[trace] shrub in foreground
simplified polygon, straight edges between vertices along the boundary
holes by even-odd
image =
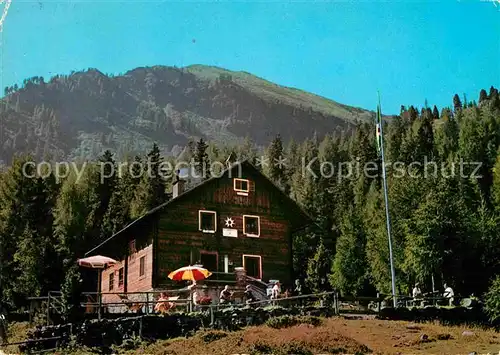
[[[486,313],[489,317],[492,322],[500,320],[500,276],[497,276],[492,283],[490,287],[484,297],[485,301],[484,305],[484,309]]]
[[[268,319],[265,324],[270,327],[275,329],[279,329],[291,327],[300,324],[309,324],[313,326],[319,326],[322,322],[320,318],[312,316],[291,316],[286,315],[282,316]]]

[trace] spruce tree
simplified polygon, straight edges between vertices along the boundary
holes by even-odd
[[[498,151],[496,162],[493,169],[493,176],[492,193],[493,201],[495,208],[498,213],[500,213],[500,148]]]
[[[357,295],[362,293],[364,287],[367,280],[367,265],[365,245],[366,245],[366,238],[362,222],[351,207],[345,214],[341,224],[341,234],[337,241],[336,252],[331,271],[330,280],[331,285],[343,294]]]
[[[150,210],[166,202],[166,189],[165,174],[161,170],[164,159],[161,157],[158,146],[154,144],[152,149],[148,154],[146,158],[147,166],[135,191],[130,210],[130,214],[132,219],[138,218],[146,213]]]
[[[269,163],[266,171],[271,180],[275,182],[279,186],[284,189],[286,185],[286,163],[282,141],[279,133],[272,141],[269,147],[266,155]]]
[[[488,95],[485,89],[481,89],[479,96],[479,104],[480,104],[488,99]]]
[[[438,120],[440,118],[438,109],[436,105],[434,105],[432,113],[432,117],[434,120]]]
[[[25,287],[20,288],[18,270],[22,261],[19,257],[15,257],[23,236],[29,236],[36,227],[36,221],[39,217],[36,209],[41,206],[34,202],[38,200],[37,191],[37,180],[35,168],[31,165],[31,156],[15,158],[13,163],[0,182],[0,261],[0,280],[2,301],[11,306],[18,305],[24,295]],[[34,258],[33,242],[28,242],[21,247],[28,252],[27,258]]]
[[[455,94],[453,98],[453,105],[455,114],[461,111],[462,109],[462,103],[458,94]]]
[[[195,170],[197,174],[202,180],[206,180],[210,178],[210,163],[207,151],[208,146],[204,140],[201,138],[196,144],[194,156]]]
[[[117,170],[113,155],[109,150],[106,150],[102,156],[98,160],[97,166],[93,168],[92,175],[92,181],[90,181],[91,186],[94,190],[92,194],[92,210],[89,216],[88,224],[90,228],[89,232],[96,238],[103,239],[107,236],[107,231],[102,229],[104,218],[107,211],[114,191],[116,186],[117,176]]]
[[[140,181],[140,171],[136,170],[141,168],[139,165],[135,164],[128,167],[127,171],[121,175],[117,182],[104,217],[101,234],[108,237],[114,234],[120,230],[131,221],[130,216],[130,201],[134,200],[134,195]],[[136,157],[135,162],[140,162],[140,158]]]
[[[317,248],[316,252],[313,257],[309,260],[307,268],[307,274],[306,285],[312,292],[317,293],[328,290],[329,288],[328,276],[331,266],[331,256],[327,248],[325,247],[324,243],[321,239]]]

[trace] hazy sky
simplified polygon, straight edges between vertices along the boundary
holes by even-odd
[[[477,99],[480,89],[500,85],[500,6],[486,0],[425,2],[387,2],[373,1],[357,3],[325,1],[319,2],[241,2],[217,1],[191,2],[153,1],[31,1],[13,0],[5,22],[1,42],[1,88],[32,76],[44,76],[47,80],[54,75],[94,67],[106,73],[121,73],[139,66],[207,64],[234,70],[244,70],[277,83],[306,90],[346,104],[375,109],[378,89],[381,93],[383,113],[398,113],[401,104],[423,106],[425,100],[440,107],[450,105],[454,93],[466,93],[469,99]]]

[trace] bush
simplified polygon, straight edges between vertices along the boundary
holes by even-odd
[[[269,345],[265,343],[258,341],[251,345],[251,346],[249,351],[250,355],[267,354],[272,354],[274,349]]]
[[[218,331],[209,331],[201,335],[202,340],[206,343],[209,343],[223,338],[227,336],[228,335],[226,332]]]
[[[489,317],[492,322],[496,321],[500,319],[500,276],[497,276],[493,281],[487,292],[484,297],[485,301],[484,306],[485,311]]]
[[[308,349],[309,347],[306,343],[302,342],[295,342],[289,343],[279,346],[275,346],[259,341],[258,341],[251,345],[249,352],[250,355],[272,354],[275,355],[286,355],[290,354],[297,355],[313,355],[312,351]]]
[[[290,316],[286,315],[278,317],[271,318],[266,321],[266,325],[270,327],[275,329],[279,329],[291,327],[300,324],[309,324],[313,326],[317,326],[321,325],[321,321],[318,317],[308,316],[296,317],[298,316]]]

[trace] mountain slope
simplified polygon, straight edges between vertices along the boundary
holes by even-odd
[[[299,90],[280,86],[244,72],[234,72],[219,68],[197,65],[182,68],[159,66],[133,69],[120,76],[108,76],[95,69],[52,77],[48,83],[41,76],[25,80],[22,87],[6,88],[0,107],[0,160],[9,163],[14,153],[30,153],[39,158],[47,156],[58,159],[93,158],[104,149],[113,149],[119,154],[145,152],[155,140],[165,152],[175,154],[191,138],[203,138],[231,144],[239,142],[244,137],[249,137],[258,145],[266,144],[279,132],[285,141],[293,138],[300,141],[314,134],[320,136],[338,129],[347,129],[359,121],[365,121],[373,118],[373,112],[351,107]]]
[[[198,65],[186,66],[188,72],[192,73],[201,78],[207,80],[214,81],[222,75],[228,75],[232,76],[232,81],[245,88],[257,95],[271,101],[279,100],[291,106],[299,107],[301,105],[304,107],[311,107],[313,111],[320,112],[326,115],[334,116],[340,118],[350,121],[372,119],[374,115],[369,111],[341,104],[317,95],[312,94],[298,89],[281,86],[255,76],[246,72],[234,72],[219,68],[210,66]]]

